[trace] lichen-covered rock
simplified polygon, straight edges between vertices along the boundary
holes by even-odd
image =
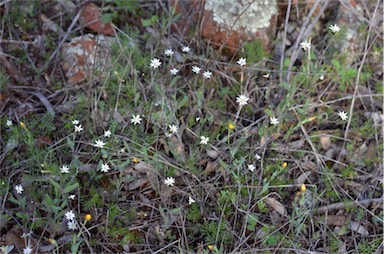
[[[70,85],[77,84],[83,82],[86,78],[90,78],[97,74],[101,77],[107,67],[111,65],[111,51],[112,53],[111,45],[116,40],[112,37],[101,35],[95,36],[91,34],[87,34],[87,35],[74,38],[68,43],[64,44],[61,50],[63,59],[62,64],[63,69]]]
[[[212,45],[217,47],[224,46],[228,53],[235,53],[240,49],[242,42],[260,39],[263,43],[266,50],[271,48],[270,42],[275,32],[276,26],[276,22],[278,11],[276,0],[254,0],[256,1],[242,0],[235,1],[231,0],[206,0],[204,1],[176,1],[172,2],[177,12],[182,14],[178,23],[178,30],[184,34],[188,33],[192,29],[197,29],[201,37],[209,41]]]

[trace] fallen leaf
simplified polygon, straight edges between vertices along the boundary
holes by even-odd
[[[305,181],[309,180],[309,178],[313,172],[311,171],[307,171],[303,173],[296,179],[295,183],[297,184],[301,184],[305,183]]]
[[[278,201],[274,198],[270,197],[266,197],[268,198],[265,198],[265,201],[270,207],[281,215],[285,216],[287,215],[287,211],[285,207],[282,203]]]
[[[331,147],[331,141],[329,136],[321,136],[319,141],[321,145],[323,150],[326,151],[328,151]]]
[[[346,224],[349,219],[347,217],[339,215],[329,215],[325,217],[325,223],[328,225],[338,226],[342,226]]]
[[[96,4],[92,3],[89,3],[85,5],[83,10],[81,14],[80,20],[85,26],[86,27],[98,33],[106,35],[114,35],[113,27],[111,22],[105,23],[102,20],[102,13],[100,9]]]

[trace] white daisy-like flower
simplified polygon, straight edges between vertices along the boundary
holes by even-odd
[[[191,49],[189,46],[185,46],[182,48],[182,52],[187,53],[189,53]]]
[[[104,137],[110,138],[109,137],[111,136],[111,132],[112,131],[108,130],[104,132]]]
[[[67,225],[68,230],[76,230],[77,228],[76,222],[74,221],[69,221],[68,220]]]
[[[324,75],[325,74],[321,75],[319,79],[322,80],[324,80]]]
[[[161,66],[162,62],[157,58],[153,58],[151,61],[150,66],[151,68],[156,69]]]
[[[307,41],[304,41],[300,43],[300,47],[305,51],[309,50],[311,48],[311,44]]]
[[[256,153],[255,156],[255,158],[258,162],[261,158],[261,156],[260,155]]]
[[[275,125],[279,124],[279,122],[278,118],[274,117],[271,117],[270,120],[270,124]]]
[[[192,72],[197,73],[195,74],[199,74],[201,70],[201,68],[197,66],[193,66],[192,68]]]
[[[139,116],[141,115],[132,115],[131,122],[132,123],[135,125],[140,124],[142,120],[143,119]]]
[[[173,75],[178,75],[176,74],[180,71],[178,69],[174,68],[170,70],[170,73]]]
[[[236,98],[236,102],[240,105],[238,106],[244,106],[248,104],[249,97],[248,97],[244,94],[241,95]]]
[[[237,65],[238,64],[241,66],[245,66],[246,64],[246,58],[241,58],[237,61]]]
[[[107,164],[102,164],[101,167],[101,172],[107,173],[110,169],[110,166],[106,163]]]
[[[13,125],[12,121],[11,120],[7,120],[6,122],[6,126],[9,127]]]
[[[69,173],[69,167],[67,165],[63,165],[60,169],[61,173],[65,174],[63,173]]]
[[[202,136],[200,137],[201,139],[200,144],[206,145],[208,143],[209,139],[209,137]]]
[[[171,133],[177,133],[178,131],[178,126],[174,125],[169,125],[169,129]]]
[[[269,78],[270,74],[268,73],[266,74],[265,75],[264,73],[263,78]]]
[[[192,197],[189,197],[188,201],[189,205],[190,205],[196,202]]]
[[[212,74],[212,72],[211,72],[207,70],[207,72],[206,70],[203,74],[203,77],[206,79],[210,79]]]
[[[201,118],[202,117],[198,117],[194,120],[197,122],[199,122]]]
[[[17,185],[16,184],[15,189],[18,194],[22,194],[22,193],[24,190],[23,186],[21,185]]]
[[[69,195],[68,197],[70,200],[74,200],[76,196],[75,194],[71,194],[73,195]]]
[[[83,128],[81,124],[79,125],[75,125],[74,128],[75,126],[75,130],[74,131],[78,133],[84,130],[83,129]]]
[[[252,172],[254,172],[255,168],[255,167],[253,164],[249,164],[248,166],[248,170]]]
[[[71,209],[69,212],[68,210],[65,214],[65,216],[66,220],[71,221],[73,221],[75,219],[75,215],[73,211]]]
[[[73,125],[78,125],[79,123],[80,122],[76,119],[75,118],[72,122]]]
[[[172,177],[167,177],[164,181],[164,183],[168,186],[173,186],[175,182],[175,179]]]
[[[343,111],[339,111],[338,114],[342,121],[343,120],[344,121],[348,119],[348,117],[347,113]]]
[[[31,245],[28,245],[27,247],[23,249],[23,254],[31,254],[33,249],[29,246]]]
[[[168,56],[172,56],[174,53],[175,52],[171,49],[166,49],[164,52],[165,55]]]
[[[100,148],[102,148],[107,144],[101,140],[96,140],[94,146]]]
[[[335,34],[336,33],[340,31],[340,27],[336,24],[332,25],[330,25],[329,28],[332,32],[333,33]]]

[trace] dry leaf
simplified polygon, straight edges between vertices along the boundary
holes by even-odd
[[[346,224],[349,219],[347,217],[339,215],[329,215],[324,219],[326,219],[325,222],[327,225],[340,226],[342,226]]]
[[[351,230],[356,232],[360,234],[360,235],[367,236],[369,235],[369,233],[367,229],[359,223],[357,222],[351,221],[350,224],[350,228]]]
[[[275,198],[274,198],[269,197],[265,198],[265,201],[270,207],[281,215],[285,216],[287,215],[287,211],[284,205],[280,202],[275,199]]]
[[[296,179],[295,183],[296,181],[296,184],[301,184],[305,183],[306,180],[309,180],[309,178],[313,172],[311,171],[307,171],[303,173]]]
[[[329,136],[321,136],[320,139],[320,143],[322,147],[322,148],[324,151],[328,151],[331,147],[331,141]]]
[[[186,160],[185,147],[181,140],[177,136],[173,136],[169,141],[168,143],[170,151],[177,161],[181,162],[185,162]]]
[[[207,154],[210,158],[215,159],[219,156],[219,152],[218,152],[214,150],[207,150]]]

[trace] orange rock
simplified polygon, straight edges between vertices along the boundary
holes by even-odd
[[[102,17],[102,13],[99,7],[93,3],[89,3],[84,6],[82,13],[80,17],[80,22],[86,27],[100,34],[109,35],[114,35],[114,31],[111,22],[105,23],[104,24],[101,18]]]

